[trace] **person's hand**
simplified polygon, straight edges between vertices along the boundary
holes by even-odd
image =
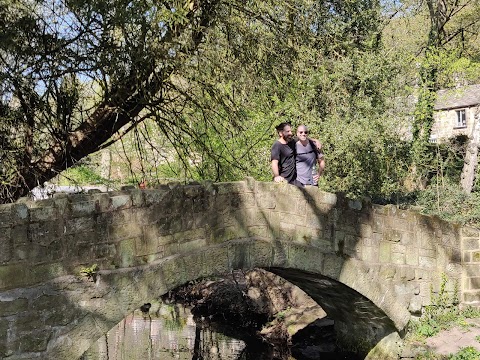
[[[275,176],[274,178],[274,182],[282,182],[286,180],[281,176]]]
[[[314,175],[313,176],[313,181],[314,183],[318,183],[318,181],[320,177],[320,175],[318,174]]]

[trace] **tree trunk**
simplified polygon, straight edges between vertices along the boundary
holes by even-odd
[[[111,150],[107,148],[101,151],[100,173],[100,175],[103,179],[107,179],[110,180],[111,172]]]
[[[478,162],[478,150],[480,139],[480,123],[479,118],[480,112],[480,108],[477,107],[474,117],[474,122],[472,130],[472,134],[470,135],[466,151],[461,177],[461,185],[463,189],[466,193],[471,193],[474,183],[476,170]]]

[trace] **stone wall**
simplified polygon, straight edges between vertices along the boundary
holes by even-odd
[[[479,106],[475,107],[471,107],[443,110],[439,110],[434,113],[435,121],[432,127],[431,136],[433,138],[440,142],[452,137],[462,135],[471,136],[473,127],[475,114],[479,111]],[[465,108],[466,123],[466,127],[457,127],[457,110],[461,110]]]
[[[458,283],[461,299],[466,302],[480,301],[478,271],[480,252],[478,230],[468,228],[461,231],[459,226],[391,206],[380,206],[354,201],[313,188],[299,189],[290,185],[258,182],[248,179],[242,182],[180,186],[173,184],[150,190],[133,189],[117,192],[60,196],[48,200],[0,206],[0,357],[8,359],[42,358],[73,359],[87,349],[93,341],[140,305],[190,280],[227,272],[233,269],[268,268],[300,282],[305,277],[304,290],[317,295],[313,298],[340,317],[351,303],[342,303],[342,298],[354,299],[364,309],[345,321],[357,321],[365,327],[370,326],[368,312],[386,314],[386,320],[399,331],[404,328],[411,314],[420,314],[422,307],[430,302],[430,289],[438,290],[443,272],[449,278],[448,289],[453,292]],[[95,283],[80,275],[81,269],[97,263],[99,270]],[[321,291],[335,291],[336,304],[328,304]],[[315,274],[324,280],[321,288],[313,288]]]

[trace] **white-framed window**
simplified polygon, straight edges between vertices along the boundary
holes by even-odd
[[[457,118],[456,127],[459,128],[466,127],[467,123],[466,122],[466,110],[464,109],[459,109],[461,110],[456,110],[456,114]]]

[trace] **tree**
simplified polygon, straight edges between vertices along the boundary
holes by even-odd
[[[142,120],[142,110],[149,104],[162,103],[165,89],[174,70],[190,55],[195,53],[217,15],[220,1],[155,2],[103,1],[54,1],[2,2],[0,9],[1,27],[8,30],[2,34],[0,54],[2,87],[1,108],[2,123],[1,184],[1,202],[14,200],[90,153],[100,149],[103,144],[126,125],[133,126]]]
[[[120,139],[147,118],[155,120],[189,170],[188,158],[194,154],[202,159],[194,175],[200,178],[212,177],[217,180],[233,178],[246,172],[260,155],[265,157],[266,142],[271,141],[270,129],[273,122],[309,111],[314,118],[315,102],[304,101],[301,109],[295,107],[300,98],[315,94],[313,84],[301,68],[326,60],[332,64],[339,58],[370,49],[377,43],[379,3],[363,0],[350,2],[332,1],[327,4],[306,0],[260,1],[223,1],[219,0],[155,1],[68,0],[26,1],[2,0],[0,4],[0,26],[5,29],[0,38],[1,115],[0,190],[2,202],[13,201],[88,155]],[[358,80],[351,78],[347,85],[352,100],[359,87]],[[266,173],[258,166],[252,171],[261,177]]]
[[[412,169],[418,180],[426,177],[425,167],[431,160],[428,153],[428,143],[433,122],[434,105],[436,98],[436,94],[440,87],[445,86],[441,81],[441,73],[448,69],[450,62],[462,57],[472,49],[469,45],[476,37],[478,33],[476,29],[480,21],[477,15],[480,3],[476,0],[427,0],[425,3],[427,7],[429,23],[427,41],[424,47],[424,57],[420,64],[419,75],[418,98],[412,130],[413,135],[412,154]]]

